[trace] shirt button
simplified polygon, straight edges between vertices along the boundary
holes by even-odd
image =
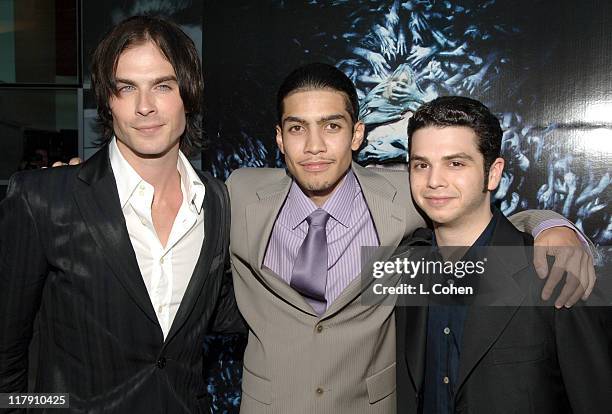
[[[141,219],[141,223],[146,226],[147,223],[145,219]]]
[[[443,379],[443,383],[445,384],[449,384],[450,380],[449,381],[449,377],[445,376]]]
[[[166,359],[164,357],[160,357],[157,361],[156,365],[159,369],[163,369],[165,367],[166,363]]]
[[[322,325],[318,325],[316,328],[316,330],[319,334],[320,333],[323,331],[323,327]]]
[[[163,311],[163,307],[164,306],[160,305],[158,307],[158,313],[161,313]]]
[[[161,265],[162,264],[163,266],[164,262],[164,258],[163,257],[159,259],[161,260],[159,261]]]
[[[323,389],[319,387],[319,388],[316,389],[316,393],[319,395],[321,395],[325,392],[324,391]]]
[[[450,328],[446,327],[445,327],[443,331],[445,335],[446,333],[446,335],[450,334]]]
[[[142,183],[139,187],[140,190],[143,191],[145,190],[144,184],[143,186]]]

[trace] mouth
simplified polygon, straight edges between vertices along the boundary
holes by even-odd
[[[326,160],[321,160],[319,161],[312,161],[302,162],[298,164],[306,171],[309,172],[320,172],[325,171],[329,168],[332,163],[332,161]]]
[[[425,201],[430,205],[434,207],[441,207],[447,205],[456,197],[444,196],[426,197],[428,196],[424,197]]]
[[[165,125],[161,124],[157,124],[155,125],[149,125],[134,127],[137,131],[143,134],[152,134],[157,132]]]

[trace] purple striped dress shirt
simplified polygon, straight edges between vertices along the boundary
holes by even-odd
[[[369,211],[358,182],[353,172],[349,171],[340,185],[322,207],[331,216],[326,227],[328,247],[328,277],[325,295],[328,307],[359,274],[361,269],[360,246],[379,246],[379,240]],[[295,181],[291,185],[287,198],[274,225],[269,244],[265,255],[264,266],[271,270],[289,285],[293,268],[299,249],[307,234],[308,226],[306,219],[317,207],[302,191]]]

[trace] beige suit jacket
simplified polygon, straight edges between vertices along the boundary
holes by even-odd
[[[363,287],[359,276],[352,282],[321,317],[317,316],[303,297],[272,272],[262,267],[267,246],[276,219],[288,193],[292,181],[284,169],[247,168],[234,171],[227,182],[231,200],[232,216],[230,251],[237,304],[249,327],[249,338],[244,357],[241,414],[273,413],[286,414],[394,414],[396,410],[395,385],[395,319],[392,305],[363,305],[360,299]],[[397,246],[402,239],[424,224],[411,199],[407,172],[401,171],[363,168],[354,163],[352,168],[361,187],[382,246]],[[513,222],[522,221],[529,229],[550,215],[536,218],[521,213],[513,216]]]
[[[361,281],[358,276],[319,319],[301,295],[270,271],[261,267],[275,221],[288,193],[292,180],[283,169],[241,169],[234,172],[227,181],[232,207],[231,256],[235,290],[238,305],[249,326],[249,337],[244,359],[241,413],[302,413],[367,414],[395,412],[395,326],[392,306],[363,306],[360,301]],[[402,238],[424,223],[411,202],[407,172],[363,168],[355,164],[352,168],[360,184],[382,246],[397,246]]]

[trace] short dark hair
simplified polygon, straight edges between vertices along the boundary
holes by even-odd
[[[350,116],[353,123],[357,122],[359,111],[359,104],[356,90],[354,84],[342,71],[331,65],[320,63],[310,63],[294,70],[285,78],[280,87],[277,94],[277,112],[279,125],[282,122],[283,106],[284,99],[295,92],[326,89],[342,93],[346,101],[346,109]]]
[[[112,115],[109,102],[112,95],[117,95],[116,72],[119,57],[128,48],[148,42],[153,42],[172,66],[176,74],[180,94],[186,113],[186,128],[180,140],[180,147],[183,152],[190,155],[202,146],[201,120],[203,81],[200,59],[193,41],[174,23],[157,17],[147,16],[135,16],[124,20],[108,32],[99,44],[93,54],[91,69],[91,84],[96,100],[98,117],[97,121],[102,133],[101,144],[107,143],[114,136]]]
[[[473,130],[478,139],[477,146],[484,159],[485,189],[488,183],[488,173],[492,164],[500,155],[503,132],[498,119],[485,105],[478,101],[470,98],[458,96],[447,96],[437,98],[420,106],[409,120],[407,130],[409,141],[408,145],[409,155],[411,150],[411,140],[413,135],[417,130],[431,126],[438,127],[461,126],[468,127]]]

